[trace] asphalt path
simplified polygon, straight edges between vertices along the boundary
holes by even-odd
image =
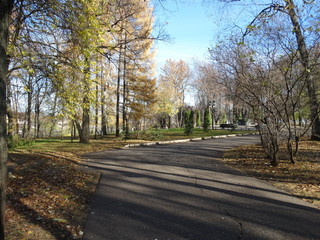
[[[166,145],[161,145],[100,152],[86,155],[88,166],[101,172],[102,175],[96,191],[91,202],[91,209],[85,226],[84,239],[105,240],[178,240],[182,239],[205,240],[240,240],[244,239],[297,240],[320,240],[320,210],[262,181],[246,176],[240,172],[225,166],[221,159],[224,151],[239,145],[257,143],[259,139],[255,136],[244,136],[228,138]]]

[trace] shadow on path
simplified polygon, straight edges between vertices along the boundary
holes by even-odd
[[[312,206],[297,199],[261,181],[248,177],[241,173],[225,166],[219,159],[225,150],[243,144],[252,144],[258,141],[257,137],[237,137],[224,139],[160,146],[154,146],[96,153],[85,156],[91,159],[87,163],[90,167],[102,172],[102,177],[96,193],[92,201],[92,209],[87,222],[84,239],[140,239],[173,239],[216,240],[233,239],[275,239],[279,240],[296,239],[320,239],[320,211]]]

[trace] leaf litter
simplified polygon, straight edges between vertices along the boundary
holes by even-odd
[[[284,145],[280,149],[280,154],[281,160],[279,165],[275,167],[270,164],[263,151],[260,145],[247,146],[243,146],[226,152],[224,158],[228,165],[257,178],[268,181],[273,185],[299,198],[309,202],[318,208],[320,208],[320,141],[309,141],[305,140],[300,143],[300,150],[297,156],[296,163],[292,164],[286,157],[286,151]]]
[[[100,176],[98,173],[91,172],[76,163],[81,160],[75,155],[71,156],[59,154],[50,154],[23,151],[9,153],[9,173],[7,193],[6,224],[6,240],[23,239],[28,240],[45,239],[47,240],[82,239],[84,224],[89,208],[90,195],[94,192]]]

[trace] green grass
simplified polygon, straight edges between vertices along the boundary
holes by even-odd
[[[190,135],[186,135],[183,128],[178,128],[174,129],[170,129],[152,130],[155,131],[159,131],[163,138],[158,140],[175,140],[179,139],[196,138],[202,137],[215,136],[233,134],[252,133],[252,131],[241,131],[221,130],[209,130],[206,132],[201,129],[193,129],[193,133]],[[150,140],[148,139],[143,139],[146,140]]]
[[[130,133],[130,137],[126,139],[122,137],[115,137],[115,135],[108,135],[102,139],[91,139],[89,144],[85,144],[79,143],[77,139],[72,142],[69,136],[63,139],[57,138],[45,138],[37,139],[33,140],[31,144],[18,146],[10,149],[16,151],[46,152],[53,152],[72,153],[77,155],[89,152],[99,151],[107,149],[121,148],[127,144],[136,143],[156,141],[165,141],[182,139],[195,138],[223,135],[231,134],[252,133],[252,131],[242,131],[220,130],[209,130],[205,132],[201,129],[194,129],[192,135],[186,135],[183,128],[178,128],[174,129],[153,129],[144,131],[134,132]]]

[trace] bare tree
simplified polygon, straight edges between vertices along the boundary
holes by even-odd
[[[252,32],[256,32],[259,31],[259,24],[272,20],[275,15],[279,13],[282,13],[288,16],[291,24],[292,30],[295,36],[296,40],[296,47],[299,53],[299,58],[304,69],[304,77],[303,81],[305,81],[307,85],[307,91],[309,99],[310,119],[313,122],[312,127],[312,131],[311,138],[316,140],[320,140],[320,126],[319,107],[319,103],[318,94],[319,88],[315,82],[316,80],[311,74],[310,67],[311,69],[310,51],[307,45],[307,41],[306,36],[304,33],[304,29],[312,28],[312,26],[307,27],[303,28],[300,17],[297,12],[302,12],[302,9],[312,5],[313,1],[303,1],[303,4],[300,4],[300,8],[293,0],[286,0],[278,1],[274,0],[260,11],[247,26],[247,27],[243,35],[243,39]],[[239,0],[233,0],[227,1],[219,0],[225,2],[233,2]],[[315,10],[314,13],[316,14],[319,10]],[[288,21],[285,18],[284,21]]]
[[[298,150],[299,139],[304,135],[313,122],[309,121],[303,129],[296,124],[296,116],[300,109],[305,108],[307,102],[305,97],[307,90],[307,83],[305,80],[305,73],[303,64],[299,60],[299,52],[294,50],[290,37],[282,38],[282,34],[287,34],[288,26],[283,23],[280,18],[277,23],[271,26],[267,24],[261,25],[260,34],[256,34],[245,44],[237,42],[236,36],[233,41],[228,41],[211,51],[211,56],[217,67],[220,79],[234,97],[251,108],[252,116],[258,124],[263,146],[273,165],[279,164],[279,145],[286,140],[289,158],[292,163],[295,163],[294,157]],[[295,140],[295,144],[291,143]]]
[[[210,106],[212,118],[212,125],[223,119],[227,114],[227,110],[232,103],[233,105],[231,97],[225,86],[220,82],[219,75],[216,68],[212,63],[198,62],[197,61],[195,69],[196,70],[195,77],[195,82],[192,84],[194,89],[196,89],[197,93],[197,101],[198,107],[203,111]],[[228,119],[228,121],[232,121],[232,119]]]

